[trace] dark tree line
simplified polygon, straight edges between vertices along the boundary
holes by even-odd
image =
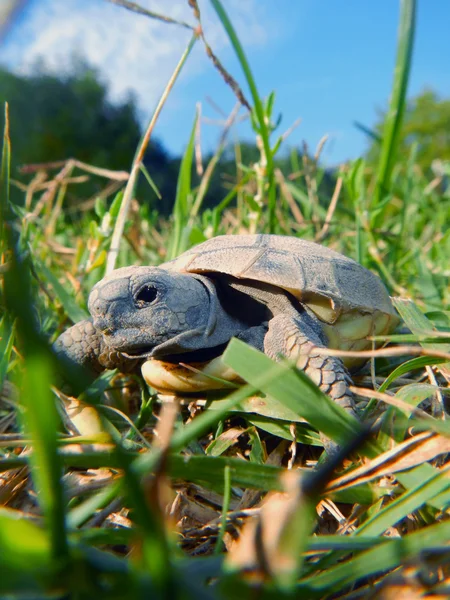
[[[38,71],[30,76],[20,76],[0,68],[0,102],[9,102],[10,131],[12,146],[12,177],[24,179],[18,175],[18,168],[23,165],[59,161],[72,158],[100,167],[116,170],[129,170],[141,133],[136,104],[132,97],[122,103],[114,104],[107,99],[107,87],[103,84],[94,70],[81,65],[66,76],[58,76]],[[149,144],[145,159],[146,167],[152,174],[164,198],[174,197],[178,159],[172,158],[157,140]],[[91,178],[89,182],[76,190],[83,197],[94,194],[104,186],[104,181]],[[3,110],[0,123],[3,130]]]

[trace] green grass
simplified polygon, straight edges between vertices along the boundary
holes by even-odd
[[[394,578],[407,590],[448,594],[450,484],[446,456],[450,449],[450,429],[445,408],[450,372],[450,293],[448,277],[450,194],[416,166],[413,155],[399,156],[397,140],[404,110],[414,37],[415,1],[403,0],[393,90],[378,165],[367,165],[363,158],[339,168],[337,204],[323,191],[325,171],[313,156],[300,162],[297,152],[291,152],[291,174],[276,174],[275,154],[283,148],[284,136],[273,138],[275,93],[261,99],[243,48],[221,2],[213,0],[213,6],[236,52],[252,101],[251,121],[260,154],[259,164],[242,165],[239,143],[235,143],[236,178],[215,209],[201,210],[213,169],[219,169],[226,131],[198,186],[193,183],[196,119],[180,168],[173,214],[168,220],[158,217],[143,197],[132,202],[142,151],[166,98],[189,55],[194,37],[169,82],[129,170],[134,175],[111,203],[101,200],[74,220],[63,212],[67,186],[60,185],[52,200],[36,192],[26,209],[9,203],[10,157],[15,148],[6,125],[3,139],[0,209],[1,225],[0,418],[0,597],[47,598],[200,598],[359,597],[390,588]],[[290,363],[276,363],[239,341],[231,342],[223,359],[248,383],[236,389],[182,402],[174,412],[137,377],[107,372],[89,388],[55,361],[49,346],[63,330],[86,315],[89,289],[115,265],[157,264],[214,235],[258,231],[319,240],[376,272],[388,287],[406,327],[389,338],[391,356],[379,356],[355,379],[362,424],[346,414]],[[340,444],[343,450],[335,461],[323,462],[319,431]],[[77,406],[85,417],[69,417],[67,380],[84,390]],[[153,196],[151,173],[145,175],[149,182],[148,198]]]

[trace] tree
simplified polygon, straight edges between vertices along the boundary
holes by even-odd
[[[58,161],[74,158],[96,166],[116,170],[129,170],[141,133],[135,101],[132,97],[122,103],[114,104],[108,100],[106,86],[100,79],[96,71],[79,62],[73,66],[69,75],[63,76],[45,73],[38,64],[32,76],[20,76],[0,68],[0,103],[9,102],[10,130],[12,145],[12,176],[17,178],[17,167],[24,164]],[[150,143],[144,162],[150,172],[164,173],[171,159],[162,145],[156,141]],[[95,193],[104,187],[105,181],[92,177],[89,183],[76,187],[76,193],[81,195],[83,199]],[[172,181],[164,182],[161,177],[159,182],[165,194],[174,196],[175,186]],[[3,113],[0,117],[0,126],[3,131]],[[19,201],[20,197],[16,192],[15,199]]]
[[[433,90],[427,89],[420,94],[410,100],[408,104],[401,133],[400,152],[408,154],[414,144],[417,148],[416,162],[426,171],[431,167],[433,161],[437,159],[445,161],[450,159],[450,99],[441,99]],[[379,154],[380,142],[373,139],[367,154],[368,162],[376,164]],[[382,137],[385,119],[384,112],[374,129],[378,135]]]

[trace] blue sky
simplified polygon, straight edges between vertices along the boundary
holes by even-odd
[[[313,150],[323,135],[328,134],[329,140],[323,155],[324,162],[331,165],[360,155],[366,147],[366,138],[352,124],[356,120],[370,127],[375,123],[378,108],[386,107],[393,76],[399,9],[399,2],[394,0],[223,0],[247,53],[261,94],[277,91],[276,108],[283,116],[280,132],[288,128],[296,119],[301,118],[301,123],[288,140],[289,145],[301,144],[304,139]],[[112,100],[122,99],[131,90],[136,95],[143,120],[150,116],[158,98],[189,39],[189,32],[179,27],[166,25],[128,12],[103,0],[24,0],[0,38],[0,62],[20,73],[30,72],[38,56],[54,71],[65,70],[73,53],[84,56],[98,69],[109,86]],[[236,100],[197,44],[163,111],[155,133],[171,152],[180,153],[187,142],[197,102],[202,102],[202,113],[211,119],[220,118],[206,100],[209,96],[228,114],[232,109]],[[449,58],[450,54],[450,2],[446,0],[419,0],[415,50],[410,88],[410,96],[429,85],[445,96],[450,96]],[[205,30],[211,44],[225,65],[246,89],[238,64],[208,0],[199,3],[204,15]],[[141,6],[194,22],[186,0],[141,0]],[[205,150],[213,148],[219,136],[218,126],[202,123],[202,141]],[[236,132],[242,137],[251,140],[251,130],[243,123]]]

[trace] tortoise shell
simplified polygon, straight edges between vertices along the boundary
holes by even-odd
[[[192,248],[173,260],[163,264],[160,268],[186,273],[209,274],[226,274],[236,278],[262,282],[284,289],[309,308],[322,323],[331,348],[347,350],[361,350],[371,347],[372,343],[367,337],[386,334],[393,330],[399,320],[386,289],[378,277],[351,259],[319,244],[294,237],[264,234],[250,235],[226,235],[213,238]],[[355,359],[345,359],[345,363],[350,367],[362,362]]]

